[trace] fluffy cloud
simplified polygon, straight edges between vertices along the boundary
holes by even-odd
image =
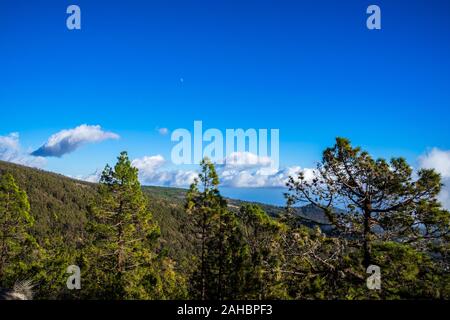
[[[197,173],[193,171],[171,170],[165,170],[162,168],[166,162],[163,156],[159,155],[154,156],[147,156],[133,160],[131,164],[139,170],[140,179],[143,183],[148,184],[164,186],[185,187],[189,186],[194,180],[197,175]]]
[[[272,163],[271,158],[266,156],[262,157],[249,152],[234,152],[227,156],[224,160],[225,167],[230,168],[234,168],[242,170],[244,169],[259,168],[263,168],[271,166]]]
[[[137,168],[144,173],[148,173],[150,174],[154,172],[162,166],[164,165],[165,161],[164,157],[160,155],[155,155],[157,156],[144,156],[146,157],[136,159],[132,161],[132,165]]]
[[[16,133],[10,133],[9,135],[5,136],[0,136],[0,159],[6,161],[10,161],[16,157],[18,153],[20,148],[19,143],[19,134],[15,132]]]
[[[169,171],[160,171],[153,174],[144,176],[144,181],[147,183],[162,186],[183,187],[187,187],[194,182],[194,180],[198,175],[198,173],[194,171],[173,170]]]
[[[272,161],[270,157],[260,157],[254,154],[247,152],[235,152],[226,158],[223,165],[218,166],[218,169],[222,184],[229,187],[248,188],[275,187],[285,187],[287,181],[289,176],[298,174],[302,170],[308,174],[309,170],[312,175],[312,169],[303,169],[297,166],[277,169],[272,166]]]
[[[117,134],[103,131],[99,125],[90,126],[84,124],[73,129],[63,130],[51,136],[45,144],[35,151],[30,155],[45,157],[60,157],[67,153],[71,153],[84,144],[98,142],[110,139],[118,139],[119,137]]]
[[[419,158],[419,164],[421,168],[434,169],[441,174],[444,186],[439,196],[439,199],[445,208],[450,209],[450,151],[445,151],[435,148],[432,149],[432,150]]]
[[[6,136],[0,136],[0,160],[11,162],[32,167],[42,168],[46,163],[45,158],[32,156],[23,151],[20,145],[19,137],[19,133],[11,133]]]
[[[424,155],[419,158],[420,167],[423,168],[435,169],[436,171],[440,173],[443,178],[450,178],[450,151],[443,151],[434,147],[431,151]]]

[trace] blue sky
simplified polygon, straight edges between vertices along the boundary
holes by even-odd
[[[18,132],[22,156],[41,147],[52,134],[84,124],[101,126],[102,130],[116,134],[121,137],[82,145],[64,156],[46,158],[44,169],[74,176],[86,176],[114,160],[120,150],[128,150],[132,159],[161,155],[170,169],[170,151],[174,144],[168,135],[160,135],[156,129],[192,128],[194,120],[202,120],[205,128],[275,128],[280,130],[280,159],[282,167],[312,167],[324,148],[332,144],[335,136],[346,136],[378,157],[404,156],[417,167],[419,157],[433,148],[450,151],[450,2],[443,0],[421,1],[336,1],[266,1],[262,0],[172,1],[83,1],[36,1],[2,0],[0,4],[0,107],[1,113],[0,138]],[[366,8],[371,4],[379,4],[382,14],[382,30],[369,31],[366,27]],[[82,30],[69,31],[66,27],[66,8],[71,4],[80,5]],[[269,191],[246,190],[241,193],[251,200],[265,200]],[[232,196],[239,195],[239,190],[233,189]]]

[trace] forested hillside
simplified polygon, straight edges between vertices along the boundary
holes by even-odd
[[[37,238],[59,234],[63,236],[65,245],[75,248],[86,222],[86,214],[96,191],[96,184],[69,178],[65,176],[11,163],[0,161],[0,174],[7,172],[12,173],[18,184],[28,195],[32,215],[36,220],[33,230]],[[190,222],[184,209],[185,198],[187,190],[183,189],[162,187],[144,186],[143,190],[145,195],[149,198],[149,208],[161,229],[161,236],[160,240],[168,250],[171,257],[182,260],[194,250],[191,233],[189,232]],[[310,217],[319,221],[323,215],[320,210],[313,210],[309,205],[302,208],[296,208],[296,213]],[[284,208],[263,204],[259,204],[267,213],[273,216],[277,216],[284,213]],[[228,206],[238,208],[246,202],[238,200],[230,199]]]
[[[188,190],[183,189],[141,186],[138,180],[138,170],[132,166],[126,152],[121,153],[114,167],[106,166],[98,184],[87,183],[56,174],[0,161],[0,287],[12,287],[17,280],[29,279],[34,282],[36,299],[331,299],[371,299],[450,298],[450,214],[436,199],[441,187],[441,177],[432,170],[424,170],[414,173],[403,158],[394,158],[388,163],[382,159],[374,160],[366,153],[351,146],[348,140],[338,138],[334,146],[325,150],[323,161],[318,165],[315,179],[306,179],[302,172],[288,179],[285,208],[224,198],[220,193],[220,179],[212,162],[205,158],[200,165],[198,178]],[[73,265],[81,269],[82,290],[73,290],[66,285],[67,267]]]
[[[30,203],[31,213],[35,220],[33,228],[33,233],[37,239],[58,235],[63,237],[63,244],[72,248],[76,248],[82,234],[87,220],[86,216],[90,205],[97,190],[95,184],[80,181],[56,174],[15,164],[0,161],[0,174],[7,172],[12,174],[21,188],[26,192]],[[193,251],[189,234],[181,231],[185,228],[189,228],[189,223],[183,208],[185,191],[181,189],[150,187],[143,187],[144,193],[149,199],[149,207],[160,227],[162,235],[160,241],[166,245],[171,255],[178,257],[184,257]]]

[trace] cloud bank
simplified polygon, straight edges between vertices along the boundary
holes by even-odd
[[[420,168],[430,169],[434,169],[442,176],[442,181],[444,185],[438,198],[446,209],[450,209],[450,151],[444,151],[437,148],[433,148],[427,153],[419,158],[419,164]]]
[[[247,152],[241,153],[234,153],[225,159],[223,165],[216,165],[221,181],[221,185],[226,187],[247,188],[253,188],[284,187],[289,176],[297,173],[301,170],[312,173],[312,169],[302,169],[299,167],[291,167],[278,170],[271,167],[271,162],[270,158],[258,156]],[[167,162],[162,155],[156,155],[152,156],[147,156],[133,160],[131,164],[139,170],[140,181],[145,184],[164,186],[181,187],[188,187],[198,175],[197,170],[169,170],[164,168]]]
[[[217,166],[218,171],[221,178],[221,182],[225,187],[248,188],[255,188],[284,187],[290,175],[296,174],[301,170],[309,170],[307,169],[303,169],[297,166],[278,169],[275,169],[272,165],[272,161],[270,157],[260,157],[249,152],[235,152],[225,158],[224,165]]]
[[[15,132],[5,136],[0,136],[0,160],[5,161],[11,162],[27,166],[39,168],[43,168],[47,161],[43,158],[30,155],[26,152],[24,152],[20,144],[19,133]]]
[[[167,163],[163,156],[159,155],[147,156],[133,160],[132,165],[138,169],[141,182],[148,184],[163,186],[182,187],[188,187],[198,175],[195,171],[185,170],[187,171],[179,170],[166,170],[162,167]]]
[[[119,137],[117,134],[103,131],[99,125],[88,125],[84,124],[72,129],[63,130],[51,136],[45,144],[30,154],[33,156],[48,157],[61,157],[66,154],[73,152],[81,146],[88,143],[93,143],[103,141],[109,139],[118,139]]]

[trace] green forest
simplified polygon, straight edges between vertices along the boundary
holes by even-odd
[[[126,152],[122,152],[114,165],[106,165],[98,184],[83,182],[60,175],[0,161],[0,288],[11,288],[19,281],[27,280],[33,284],[33,299],[99,299],[112,300],[137,299],[154,300],[177,299],[212,300],[317,299],[450,299],[450,212],[443,208],[437,198],[442,186],[441,176],[433,170],[414,170],[403,158],[375,159],[367,152],[343,138],[336,138],[335,144],[325,150],[311,180],[300,173],[290,177],[286,185],[286,207],[278,207],[225,198],[220,194],[220,178],[213,163],[206,158],[201,162],[197,179],[187,190],[171,188],[140,186],[137,169],[133,167]],[[67,268],[72,265],[79,266],[81,273],[81,289],[69,289]],[[375,288],[368,286],[369,270],[374,267],[379,268],[380,286]]]

